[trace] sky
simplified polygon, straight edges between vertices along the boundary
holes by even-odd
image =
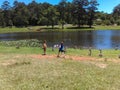
[[[120,0],[97,0],[98,4],[99,2],[98,11],[102,11],[106,13],[112,13],[114,7],[118,5],[119,3],[120,5]],[[34,0],[39,3],[39,2],[44,3],[42,2],[47,2],[54,5],[59,3],[61,0]],[[31,2],[33,0],[16,0],[20,2],[25,2],[27,4]],[[2,5],[5,0],[0,0],[0,7]],[[13,4],[14,0],[7,0],[11,3],[9,4]],[[74,0],[66,0],[71,2]]]

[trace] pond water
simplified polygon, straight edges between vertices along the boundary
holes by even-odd
[[[32,39],[44,40],[48,40],[47,41],[48,46],[53,46],[54,44],[58,44],[62,41],[64,41],[65,45],[69,47],[80,46],[78,47],[83,47],[87,48],[88,47],[92,47],[98,49],[111,49],[116,47],[117,46],[120,50],[120,30],[98,30],[96,31],[79,31],[63,32],[57,32],[59,31],[55,32],[56,31],[52,32],[35,32],[19,33],[12,33],[0,34],[0,39],[1,41],[14,40]]]

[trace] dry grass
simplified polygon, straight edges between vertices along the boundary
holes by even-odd
[[[120,88],[120,84],[119,86],[120,80],[119,81],[120,77],[120,63],[116,63],[116,61],[119,61],[119,59],[117,60],[116,58],[115,62],[110,59],[109,59],[106,61],[104,61],[104,58],[93,58],[96,60],[70,60],[67,58],[53,58],[53,56],[42,56],[38,54],[36,56],[40,58],[30,57],[34,55],[35,57],[35,54],[0,54],[0,79],[0,90],[119,90]]]

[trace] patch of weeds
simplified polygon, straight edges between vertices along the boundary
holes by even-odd
[[[30,65],[32,63],[28,61],[29,62],[24,62],[26,61],[22,62],[17,62],[9,66],[19,66],[26,65]]]
[[[10,41],[0,41],[0,45],[2,45],[8,47],[15,46],[17,50],[18,49],[21,47],[39,47],[43,44],[40,44],[43,42],[36,39],[27,39],[29,40],[24,40]]]

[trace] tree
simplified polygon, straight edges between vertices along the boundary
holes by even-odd
[[[38,23],[40,23],[40,25],[48,25],[46,26],[50,25],[50,21],[49,20],[51,17],[49,13],[49,9],[52,5],[48,3],[44,3],[41,5],[41,9],[38,11],[40,11],[40,15],[39,13],[40,17]]]
[[[57,8],[59,13],[59,21],[61,24],[62,25],[62,29],[64,29],[64,25],[66,21],[65,22],[66,16],[65,17],[66,9],[66,0],[61,0],[60,3],[59,3]]]
[[[6,26],[4,20],[4,15],[3,10],[0,9],[0,26],[5,27]]]
[[[61,0],[58,5],[53,5],[45,2],[43,3],[38,3],[34,0],[32,0],[32,2],[27,5],[26,4],[22,2],[18,2],[18,0],[14,0],[13,7],[11,7],[9,2],[7,1],[9,0],[5,0],[3,3],[3,4],[0,9],[0,26],[6,27],[7,26],[12,26],[14,25],[20,27],[31,25],[35,26],[36,25],[52,25],[52,28],[54,28],[54,25],[59,23],[60,24],[62,25],[62,29],[64,29],[65,22],[66,23],[71,24],[78,25],[78,27],[80,27],[84,25],[89,25],[89,27],[92,27],[93,23],[98,24],[111,25],[115,24],[119,24],[120,18],[120,4],[115,7],[112,14],[108,14],[103,12],[96,12],[97,8],[98,5],[97,0],[73,0],[73,2],[67,2],[67,0]]]
[[[1,5],[2,13],[2,19],[3,17],[2,21],[2,25],[5,26],[12,26],[13,25],[12,22],[11,17],[12,19],[12,12],[10,4],[8,1],[4,1],[2,7]]]
[[[115,21],[113,16],[111,15],[113,14],[109,14],[102,12],[96,12],[95,15],[95,21],[94,19],[95,23],[95,24],[100,25],[111,25],[115,24]]]
[[[16,0],[13,2],[14,7],[13,5],[13,9],[17,8],[19,4],[20,3]]]
[[[51,5],[48,9],[48,15],[51,17],[48,17],[48,21],[49,19],[51,26],[52,24],[52,28],[53,30],[54,26],[57,22],[58,17],[59,13],[58,13],[56,8],[52,6]]]
[[[72,11],[73,7],[72,3],[68,2],[67,4],[66,2],[66,13],[65,14],[66,18],[65,19],[66,23],[70,24],[74,21],[72,15]]]
[[[32,3],[29,3],[27,7],[29,11],[30,15],[29,20],[29,24],[32,25],[37,25],[38,19],[37,13],[38,9],[38,3],[34,1],[30,2]]]
[[[91,29],[92,24],[93,26],[93,21],[95,17],[95,12],[97,9],[98,4],[99,5],[97,2],[97,0],[90,0],[88,8],[88,24]]]
[[[13,7],[15,7],[14,10],[14,17],[13,22],[14,20],[14,25],[19,27],[26,26],[29,24],[29,20],[27,19],[29,19],[29,15],[30,15],[28,10],[26,6],[23,2],[20,2],[16,4],[18,5]]]
[[[120,4],[118,4],[118,5],[114,7],[112,15],[113,15],[114,19],[115,20],[117,24],[119,24],[120,14]]]
[[[84,15],[86,15],[86,10],[84,9],[87,9],[88,4],[88,0],[73,0],[74,10],[74,16],[77,21],[78,26],[81,27],[79,26],[84,24]]]
[[[10,3],[6,0],[2,3],[4,4],[1,6],[2,10],[3,10],[7,11],[11,9]]]

